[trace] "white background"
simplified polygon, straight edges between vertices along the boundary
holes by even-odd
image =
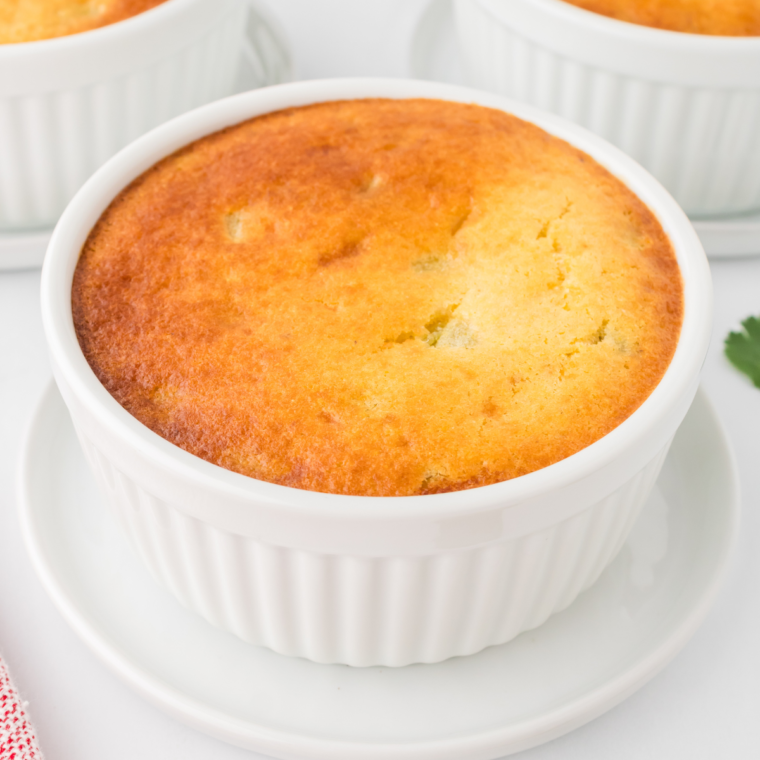
[[[760,255],[756,258],[725,260],[712,264],[716,295],[715,329],[702,383],[719,411],[736,451],[741,477],[743,512],[739,546],[728,581],[706,623],[671,665],[638,693],[597,720],[560,739],[516,756],[524,760],[602,760],[760,758],[760,465],[760,391],[729,366],[722,353],[723,338],[748,314],[760,314]],[[39,271],[0,272],[0,651],[28,705],[47,760],[196,760],[203,758],[250,760],[262,757],[221,743],[182,726],[138,698],[99,663],[69,629],[45,595],[25,555],[17,522],[15,476],[24,428],[49,375],[39,313]],[[272,7],[293,46],[297,78],[368,75],[404,77],[407,73],[407,47],[416,10],[424,0],[278,0]]]

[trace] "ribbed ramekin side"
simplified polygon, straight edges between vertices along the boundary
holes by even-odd
[[[493,18],[478,2],[457,2],[457,26],[467,75],[472,85],[530,103],[580,124],[619,147],[644,166],[670,191],[681,206],[692,216],[735,214],[760,208],[760,89],[689,87],[619,74],[560,55]]]
[[[401,666],[416,662],[435,662],[509,641],[520,633],[542,624],[550,615],[566,607],[596,580],[620,549],[661,468],[668,447],[659,452],[641,471],[604,499],[568,519],[524,537],[423,556],[369,557],[329,554],[277,546],[215,528],[150,495],[149,490],[127,477],[80,433],[86,456],[132,545],[156,579],[186,606],[212,623],[254,644],[266,646],[283,654],[301,656],[319,662],[336,662],[359,666]]]
[[[91,174],[120,149],[150,129],[184,112],[232,93],[240,56],[243,21],[240,14],[232,14],[180,51],[148,67],[139,68],[116,79],[73,89],[0,98],[0,229],[42,228],[54,224],[68,202]]]

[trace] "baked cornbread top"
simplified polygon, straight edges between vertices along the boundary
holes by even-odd
[[[505,480],[545,467],[586,447],[625,420],[655,388],[674,354],[682,319],[682,282],[671,245],[651,212],[619,181],[588,156],[521,119],[483,107],[422,99],[331,102],[269,114],[213,134],[166,158],[127,187],[108,207],[86,241],[74,275],[72,299],[75,327],[83,352],[101,383],[132,415],[163,437],[199,457],[244,475],[303,489],[343,494],[408,495],[464,489]]]
[[[71,35],[111,24],[141,13],[162,3],[167,0],[0,0],[0,44],[20,43]]]
[[[760,2],[756,0],[564,0],[583,9],[631,23],[685,33],[725,36],[760,36]]]

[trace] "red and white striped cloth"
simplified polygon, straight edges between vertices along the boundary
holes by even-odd
[[[24,709],[25,704],[20,698],[12,682],[4,662],[0,658],[0,760],[43,760],[43,756],[39,748],[35,735],[28,717]]]

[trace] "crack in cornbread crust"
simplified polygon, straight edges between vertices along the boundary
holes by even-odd
[[[0,0],[0,44],[20,43],[65,36],[90,30],[115,23],[136,15],[165,2],[167,0]]]
[[[725,36],[760,36],[760,4],[755,0],[563,0],[584,9],[629,23],[685,33]]]
[[[72,299],[75,326],[82,349],[95,374],[120,404],[158,434],[205,460],[256,478],[303,489],[346,494],[405,495],[463,489],[501,481],[536,470],[575,453],[616,427],[642,403],[661,378],[674,352],[682,317],[682,283],[671,245],[650,211],[621,183],[589,157],[532,125],[492,109],[430,100],[361,100],[322,104],[265,115],[204,138],[160,162],[125,189],[106,210],[88,238],[75,271]]]

